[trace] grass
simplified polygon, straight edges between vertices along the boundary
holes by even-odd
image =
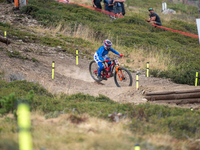
[[[148,12],[144,10],[144,4],[148,4],[150,1],[141,2],[135,1],[129,1],[129,5],[132,6],[137,2],[137,7],[143,7],[143,11],[139,13],[133,13],[129,16],[112,21],[107,16],[97,12],[72,4],[67,5],[49,1],[46,4],[36,0],[31,0],[28,6],[23,7],[22,12],[30,15],[47,27],[59,27],[59,31],[66,31],[68,35],[75,37],[80,37],[85,34],[87,37],[82,37],[92,42],[95,41],[99,42],[106,38],[110,39],[119,47],[124,49],[121,51],[130,55],[135,55],[133,49],[140,50],[142,50],[142,56],[148,57],[149,55],[153,55],[152,61],[148,60],[153,65],[151,69],[159,69],[164,72],[165,78],[171,78],[175,83],[190,84],[194,84],[194,72],[200,69],[198,64],[200,63],[198,58],[199,52],[199,47],[198,40],[175,33],[154,28],[143,20],[148,16]],[[182,31],[197,34],[196,24],[193,22],[188,22],[177,20],[163,20],[163,26]],[[177,11],[186,15],[186,16],[191,15],[195,16],[198,15],[197,8],[192,6],[187,6],[180,4],[169,3],[169,7],[177,8]],[[146,61],[142,65],[134,58],[130,58],[135,60],[134,67],[144,68]],[[158,2],[152,2],[152,7]],[[189,11],[193,14],[188,14],[185,10]],[[65,40],[70,39],[67,37],[62,39]],[[89,45],[92,43],[84,44],[85,46]],[[91,32],[90,36],[86,34]],[[85,15],[81,15],[83,11]],[[125,59],[122,63],[126,63]],[[89,29],[88,31],[82,29]],[[158,65],[154,64],[158,62]],[[191,73],[188,74],[189,70]],[[93,47],[91,47],[92,51]]]
[[[200,138],[200,123],[199,119],[200,115],[200,111],[194,111],[192,112],[188,109],[176,108],[160,105],[152,105],[148,103],[139,105],[129,104],[120,104],[113,101],[103,95],[96,97],[80,93],[68,96],[64,94],[54,95],[50,93],[39,85],[25,81],[15,81],[8,83],[0,79],[0,98],[1,102],[0,109],[0,136],[0,149],[18,149],[18,143],[17,122],[15,117],[8,111],[16,112],[12,102],[22,99],[26,99],[30,102],[31,110],[33,146],[37,149],[45,148],[52,149],[132,149],[136,143],[140,143],[142,149],[185,149],[198,150],[200,147],[199,143],[194,141]],[[101,46],[98,42],[107,37],[111,38],[117,46],[113,47],[120,49],[127,56],[120,62],[140,68],[146,65],[147,59],[150,59],[150,65],[160,70],[152,70],[151,73],[161,77],[171,77],[175,82],[192,84],[192,79],[194,71],[198,68],[198,42],[184,36],[156,29],[143,22],[144,14],[137,14],[110,22],[110,19],[103,15],[75,5],[63,5],[49,1],[46,3],[43,1],[32,0],[29,6],[23,8],[24,13],[28,13],[40,21],[40,23],[52,29],[52,33],[46,34],[42,36],[21,31],[8,24],[0,23],[0,30],[4,32],[5,28],[12,39],[14,35],[19,39],[27,38],[29,42],[35,41],[39,44],[42,44],[54,47],[59,46],[67,50],[67,53],[73,53],[76,47],[83,48],[83,53],[89,55],[95,51],[97,46]],[[182,21],[172,20],[163,23],[168,27],[176,27],[187,32],[196,33],[195,24]],[[111,122],[107,115],[114,112],[119,112],[126,116],[126,119],[117,124]],[[80,113],[80,115],[71,113],[75,107]],[[19,52],[14,52],[14,57],[20,57]],[[65,114],[59,114],[58,112],[66,109]],[[81,15],[84,10],[85,16]],[[39,30],[42,28],[38,28],[34,30]],[[59,12],[60,16],[56,17]],[[34,92],[33,96],[30,91]],[[85,34],[85,37],[80,36]],[[0,75],[3,76],[3,71]]]
[[[167,143],[164,145],[152,144],[142,137],[136,137],[138,136],[133,134],[128,130],[123,128],[123,124],[129,121],[125,120],[118,124],[114,124],[110,122],[100,119],[92,117],[86,116],[89,118],[83,123],[77,124],[71,123],[70,118],[71,115],[69,114],[62,115],[57,118],[49,119],[45,119],[40,113],[36,112],[31,113],[32,127],[31,131],[33,144],[34,149],[47,149],[51,150],[58,149],[62,150],[67,149],[84,149],[82,150],[91,149],[104,149],[102,150],[111,149],[118,149],[116,150],[125,149],[130,149],[130,150],[134,148],[135,143],[140,143],[142,149],[147,150],[149,146],[155,149],[162,150],[162,148],[170,148],[169,143]],[[9,117],[0,119],[1,126],[6,126],[0,134],[5,134],[1,138],[1,143],[5,142],[1,146],[5,148],[8,147],[12,147],[12,149],[17,149],[18,145],[16,144],[18,143],[17,138],[18,134],[15,132],[16,128],[15,127],[16,123],[13,117],[10,114]],[[13,125],[13,129],[10,124],[11,122]],[[171,137],[169,136],[166,138],[171,139]],[[14,129],[14,132],[10,131],[13,130]]]
[[[200,117],[200,111],[195,111],[191,112],[189,109],[185,109],[173,107],[164,106],[160,105],[152,105],[148,103],[144,104],[136,105],[128,103],[126,104],[120,104],[113,101],[104,95],[100,95],[97,97],[86,95],[80,93],[68,96],[64,94],[53,95],[43,88],[39,86],[41,85],[25,81],[14,81],[10,83],[0,80],[0,87],[1,88],[0,95],[0,99],[7,100],[11,104],[9,98],[5,98],[10,94],[13,100],[22,99],[28,99],[31,107],[31,112],[41,112],[44,119],[45,118],[58,118],[62,117],[66,118],[58,123],[55,123],[55,125],[60,126],[57,124],[69,124],[69,122],[64,123],[62,122],[67,118],[72,124],[80,122],[79,124],[80,126],[88,123],[88,118],[95,117],[109,121],[108,114],[115,112],[119,112],[126,116],[129,120],[123,128],[132,132],[130,133],[135,135],[137,139],[132,139],[131,136],[129,138],[136,142],[140,141],[141,143],[147,140],[148,135],[156,138],[156,135],[164,135],[164,138],[173,139],[180,141],[180,143],[172,145],[169,144],[160,146],[160,149],[168,147],[171,148],[175,146],[179,147],[182,146],[186,149],[198,149],[200,146],[196,143],[190,144],[188,137],[194,140],[200,138],[200,122],[198,118]],[[14,129],[8,126],[5,130],[6,125],[4,120],[0,125],[2,129],[1,133],[6,134],[13,130],[15,131],[15,126]],[[68,114],[72,114],[72,110],[75,108],[80,112],[80,116],[76,111],[74,116],[65,115],[61,115],[57,112],[65,110],[63,109],[66,108],[65,113]],[[8,107],[4,108],[4,103],[1,103],[0,113],[6,115],[8,111]],[[33,134],[38,133],[43,129],[44,129],[43,125],[38,124],[38,128],[42,129],[33,129]],[[60,132],[51,131],[53,133],[49,134],[52,139],[55,143],[54,136],[60,133]],[[30,95],[30,90],[34,91],[34,95]],[[106,140],[103,140],[100,145],[104,145]],[[83,132],[83,139],[86,139],[85,135]],[[16,123],[14,119],[11,119],[14,124]],[[75,141],[79,137],[73,137]],[[44,132],[48,131],[48,126],[47,128]],[[34,140],[36,138],[38,136],[34,136]],[[122,147],[118,148],[120,149],[124,146],[122,143]],[[49,145],[46,142],[45,146]],[[104,147],[109,147],[107,144]],[[62,138],[60,135],[58,139]],[[15,92],[15,95],[11,94]],[[12,109],[15,109],[13,105]],[[158,145],[154,143],[154,146]],[[2,126],[1,124],[5,124]],[[42,135],[46,135],[46,133]]]

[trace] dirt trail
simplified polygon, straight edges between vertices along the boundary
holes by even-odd
[[[129,102],[137,104],[146,102],[142,95],[142,91],[158,91],[162,90],[165,91],[169,90],[186,89],[191,89],[196,88],[193,86],[176,84],[166,79],[151,78],[147,78],[143,75],[139,76],[140,90],[136,90],[135,85],[135,75],[136,74],[132,73],[133,79],[133,87],[116,87],[115,83],[113,78],[108,79],[107,81],[103,81],[104,85],[95,84],[89,73],[89,61],[84,59],[79,59],[79,65],[76,65],[75,58],[63,52],[54,51],[59,48],[54,48],[43,46],[33,43],[26,43],[21,41],[13,40],[12,44],[8,46],[4,43],[0,43],[0,48],[4,50],[0,52],[0,69],[4,70],[5,74],[6,74],[5,78],[8,82],[11,74],[19,76],[23,79],[34,82],[38,82],[47,89],[51,92],[56,93],[63,92],[68,94],[72,94],[82,92],[82,93],[97,96],[100,94],[106,95],[113,100],[121,103],[125,102]],[[12,5],[6,5],[6,8],[1,4],[0,9],[1,14],[0,17],[4,22],[6,22],[5,18],[7,18],[11,24],[16,24],[15,17],[10,11]],[[33,62],[30,60],[24,60],[17,58],[11,58],[6,55],[6,50],[11,51],[15,50],[20,51],[20,53],[31,58],[35,58],[40,62]],[[29,26],[33,26],[38,24],[33,19],[29,19],[25,16],[25,20],[22,19],[20,25]],[[51,78],[51,70],[52,61],[55,61],[55,78],[53,81]],[[179,107],[195,107],[198,105],[184,105]],[[38,53],[38,50],[47,52],[49,53],[44,54]],[[8,9],[6,12],[4,8]],[[31,21],[26,21],[27,19]],[[29,24],[26,23],[29,22]]]

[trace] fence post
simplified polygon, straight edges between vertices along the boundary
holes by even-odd
[[[4,31],[4,38],[7,38],[7,33],[8,32]]]
[[[55,61],[52,61],[52,79],[54,79],[54,75],[55,65]]]
[[[139,88],[139,76],[137,72],[136,77],[136,90],[140,89]]]
[[[78,49],[76,49],[76,65],[78,65]]]
[[[197,86],[198,80],[198,72],[196,72],[195,85],[196,86]]]
[[[17,117],[19,129],[19,149],[22,150],[32,150],[32,139],[30,131],[31,124],[30,117],[30,110],[29,105],[24,103],[20,103],[19,105],[18,103],[17,113]]]
[[[140,150],[140,146],[141,145],[137,144],[136,143],[135,148],[134,150]]]
[[[147,62],[147,77],[149,77],[149,62]]]
[[[191,107],[190,110],[193,111],[193,107]]]

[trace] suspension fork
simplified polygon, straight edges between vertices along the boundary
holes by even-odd
[[[120,67],[121,66],[116,67],[116,71],[121,82],[123,80],[120,75],[119,71],[119,67]],[[124,78],[124,76],[121,70],[120,71],[123,78]]]

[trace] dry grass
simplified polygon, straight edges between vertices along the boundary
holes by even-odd
[[[127,51],[128,53],[128,57],[124,58],[123,57],[120,61],[122,65],[124,64],[134,69],[134,70],[138,70],[146,68],[146,62],[150,62],[151,69],[156,69],[167,70],[169,65],[172,64],[170,59],[162,54],[162,51],[160,52],[156,50],[152,52],[152,50],[147,56],[144,48],[128,48],[118,44],[120,40],[118,37],[116,41],[112,40],[114,39],[112,33],[108,33],[108,39],[116,43],[113,47],[115,49],[121,53],[127,55]],[[65,36],[69,36],[75,38],[81,38],[92,43],[91,47],[96,47],[96,51],[102,44],[103,38],[102,40],[100,36],[99,39],[95,39],[96,36],[94,31],[89,28],[88,26],[84,26],[80,24],[76,27],[75,28],[76,30],[71,29],[67,26],[64,28],[60,25],[55,28],[51,27],[52,28],[45,28],[41,26],[35,27],[36,28],[31,28],[31,30],[39,34],[41,34],[53,37],[60,38],[55,36],[58,32],[63,35]],[[131,60],[130,64],[126,62],[127,58]],[[134,64],[133,62],[134,59]]]
[[[43,147],[49,150],[53,150],[57,149],[62,150],[70,149],[77,150],[89,150],[100,149],[104,150],[133,149],[138,139],[142,139],[143,145],[147,145],[162,146],[170,148],[178,149],[180,148],[184,150],[187,145],[189,141],[183,141],[174,139],[168,135],[158,134],[140,135],[134,134],[124,128],[124,124],[128,124],[129,120],[123,120],[119,123],[114,123],[103,120],[85,115],[88,119],[81,123],[77,124],[71,123],[70,118],[70,114],[65,114],[61,115],[57,118],[45,119],[44,114],[40,112],[32,112],[31,114],[32,128],[31,135],[32,133],[33,150],[40,149]],[[5,122],[5,117],[0,119],[0,127],[6,127],[6,131],[0,133],[0,140],[8,139],[13,141],[18,142],[18,132],[10,132],[11,128],[16,125],[16,120],[11,126],[10,122]],[[8,116],[12,119],[14,118],[10,113]]]

